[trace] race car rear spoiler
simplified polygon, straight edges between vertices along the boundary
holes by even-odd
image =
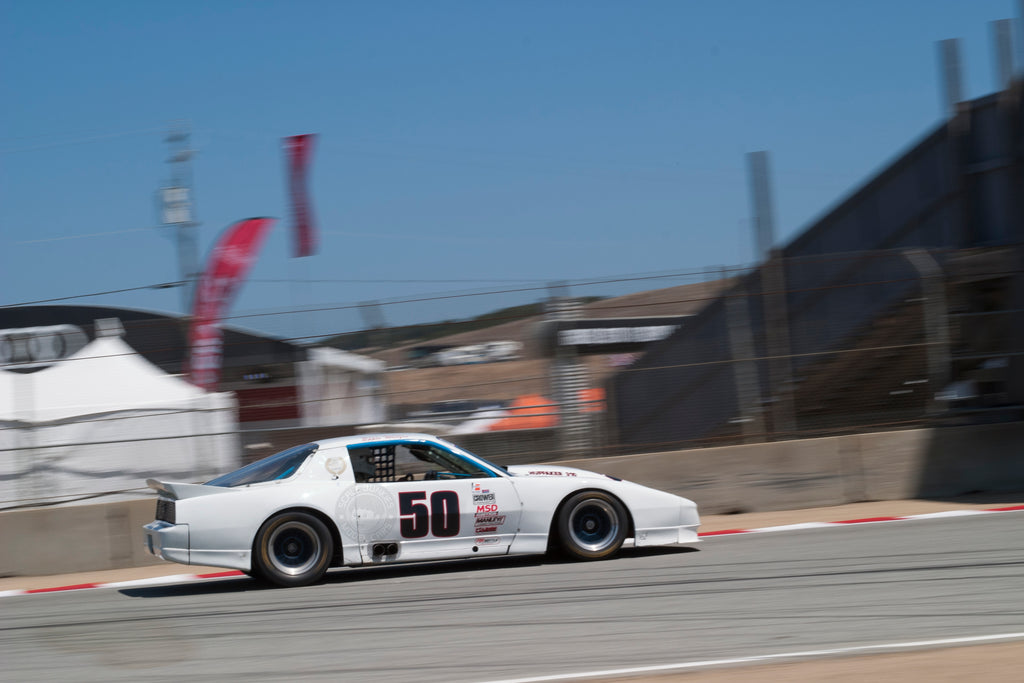
[[[163,482],[153,479],[146,479],[147,486],[164,496],[174,500],[180,500],[202,496],[223,493],[231,490],[230,488],[224,487],[211,486],[200,484],[169,482]]]

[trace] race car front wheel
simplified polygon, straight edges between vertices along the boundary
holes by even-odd
[[[619,550],[626,537],[627,529],[627,513],[621,502],[612,496],[599,491],[584,491],[576,494],[567,500],[560,510],[557,519],[558,539],[559,545],[565,554],[576,559],[599,559],[609,557]]]
[[[307,585],[320,579],[327,570],[333,551],[332,536],[321,520],[310,514],[296,511],[283,513],[269,519],[261,528],[257,534],[253,552],[254,573],[272,583],[286,587]]]

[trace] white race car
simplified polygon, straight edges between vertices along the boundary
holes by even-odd
[[[334,438],[291,448],[202,484],[146,481],[159,494],[155,521],[144,527],[149,552],[168,561],[233,568],[282,586],[305,585],[319,580],[329,567],[536,553],[558,550],[575,559],[597,559],[612,556],[630,538],[635,546],[696,544],[699,520],[695,504],[688,499],[601,474],[554,465],[500,467],[439,438],[415,433]]]

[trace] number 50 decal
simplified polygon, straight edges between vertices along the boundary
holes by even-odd
[[[426,501],[426,492],[399,492],[400,529],[403,538],[422,538],[431,533],[437,537],[452,537],[458,535],[460,528],[458,496],[455,491],[436,491],[430,495],[429,506]]]

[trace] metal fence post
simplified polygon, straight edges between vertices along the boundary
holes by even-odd
[[[781,250],[772,248],[769,258],[762,267],[762,298],[768,366],[769,390],[771,398],[772,431],[789,438],[795,430],[792,371],[790,353],[789,321],[783,256]]]
[[[914,267],[920,277],[921,283],[930,393],[929,407],[934,414],[944,411],[944,406],[936,396],[949,383],[950,367],[950,342],[944,273],[940,265],[926,249],[909,249],[902,252],[907,261]]]
[[[726,296],[726,320],[733,375],[737,399],[738,415],[732,420],[740,423],[745,443],[755,443],[764,440],[765,428],[757,365],[754,359],[754,346],[750,327],[748,305],[749,295],[747,291],[745,279],[740,278],[737,284]]]

